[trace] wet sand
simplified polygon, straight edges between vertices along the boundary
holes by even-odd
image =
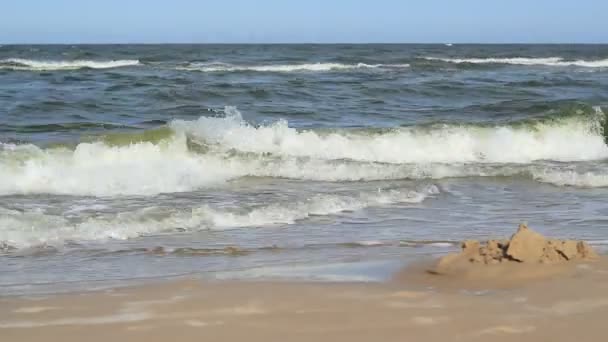
[[[198,280],[185,280],[95,292],[44,297],[0,297],[0,340],[5,341],[217,341],[483,341],[570,341],[576,338],[581,341],[605,341],[607,331],[605,319],[608,315],[608,261],[603,259],[597,262],[581,263],[536,277],[516,278],[510,282],[481,283],[422,273],[415,267],[406,269],[388,283],[300,283],[278,282],[205,282]],[[509,268],[501,276],[508,276]]]

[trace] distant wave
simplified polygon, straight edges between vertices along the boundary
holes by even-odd
[[[594,60],[587,61],[585,60],[566,60],[560,57],[534,58],[517,57],[509,58],[451,58],[429,57],[425,57],[426,60],[440,61],[459,64],[467,63],[474,64],[502,64],[525,65],[535,65],[558,66],[574,66],[594,68],[608,67],[608,59]]]
[[[119,60],[105,61],[83,60],[36,60],[17,58],[6,59],[0,60],[0,69],[21,70],[25,71],[66,70],[70,70],[86,68],[95,69],[103,69],[123,67],[138,65],[140,60]]]
[[[330,63],[285,64],[267,65],[239,65],[224,63],[190,63],[189,65],[177,67],[178,70],[210,72],[228,72],[243,71],[266,72],[317,72],[322,72],[338,70],[366,69],[389,68],[407,68],[410,64],[370,64],[362,63],[352,64]]]

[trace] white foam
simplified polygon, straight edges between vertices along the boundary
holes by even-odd
[[[18,145],[9,143],[6,143],[0,142],[0,150],[14,150],[18,148]]]
[[[139,60],[119,60],[105,61],[83,60],[70,60],[72,61],[62,60],[57,61],[49,60],[36,60],[17,58],[10,58],[8,59],[0,60],[0,69],[44,71],[45,70],[71,70],[84,68],[99,69],[103,69],[133,66],[140,64]]]
[[[385,242],[378,240],[366,240],[362,241],[358,241],[353,244],[360,246],[369,247],[382,246],[387,245],[387,242]]]
[[[381,190],[341,196],[320,194],[307,199],[288,203],[281,202],[241,212],[230,209],[213,208],[207,205],[188,210],[166,212],[152,208],[103,217],[93,217],[78,221],[73,221],[62,216],[52,215],[39,211],[30,211],[22,212],[0,208],[0,241],[18,248],[45,245],[60,246],[66,241],[102,241],[110,239],[117,239],[121,240],[179,229],[193,230],[202,229],[227,229],[241,227],[255,227],[291,224],[315,215],[330,215],[345,211],[359,210],[367,207],[399,203],[418,203],[439,191],[436,186],[430,185],[417,191],[411,190]]]
[[[179,134],[158,145],[147,142],[138,143],[125,146],[108,146],[102,143],[80,143],[75,150],[61,149],[41,149],[33,145],[18,145],[13,148],[0,151],[0,195],[46,193],[54,194],[108,196],[125,195],[154,195],[160,193],[192,191],[202,188],[221,185],[228,180],[246,176],[275,177],[328,181],[378,180],[382,179],[427,178],[431,175],[440,177],[461,172],[442,165],[430,167],[408,167],[371,163],[358,163],[315,159],[305,160],[289,157],[279,159],[262,155],[225,155],[221,152],[201,154],[189,151],[185,136]],[[91,210],[91,202],[73,208],[72,212]]]
[[[291,72],[323,72],[335,70],[365,69],[388,68],[407,68],[410,64],[392,64],[388,65],[382,64],[371,64],[361,63],[353,64],[329,63],[288,64],[266,65],[238,65],[223,63],[192,63],[186,66],[177,67],[178,70],[209,72],[225,72],[244,71],[267,72],[282,72],[286,73]]]
[[[215,227],[236,227],[263,226],[281,224],[292,224],[299,220],[305,219],[311,216],[322,216],[334,214],[345,211],[359,210],[368,207],[396,203],[418,203],[423,201],[428,195],[440,192],[435,186],[430,186],[421,191],[380,191],[372,193],[362,193],[356,196],[317,195],[305,201],[288,204],[276,204],[253,210],[243,214],[227,212],[223,210],[219,211],[208,207],[202,207],[200,212]]]
[[[534,58],[519,57],[507,58],[450,58],[424,57],[428,60],[435,60],[459,64],[463,63],[480,64],[502,64],[525,65],[535,65],[558,66],[573,66],[595,68],[599,68],[608,67],[608,59],[594,60],[589,61],[585,60],[566,60],[560,57]]]
[[[230,161],[218,157],[195,154],[188,151],[186,137],[173,137],[164,143],[156,144],[145,142],[119,147],[108,146],[100,142],[79,144],[75,150],[61,149],[41,149],[32,145],[23,145],[11,150],[0,150],[0,194],[54,193],[58,194],[99,195],[124,195],[131,194],[150,195],[166,192],[182,192],[220,183],[228,179],[242,175],[241,164],[231,165]]]
[[[435,243],[430,243],[429,246],[438,247],[447,248],[454,247],[455,244],[454,243],[446,242],[433,242]]]
[[[608,187],[608,169],[603,173],[594,172],[590,171],[586,172],[579,172],[575,170],[563,170],[546,168],[541,170],[532,171],[533,178],[538,181],[552,184],[562,186],[589,187]]]
[[[195,121],[174,121],[170,125],[176,133],[159,143],[141,142],[123,146],[110,146],[100,142],[79,144],[74,150],[62,148],[42,149],[33,145],[0,145],[0,195],[41,193],[104,196],[127,195],[154,195],[159,193],[191,191],[207,187],[221,185],[229,180],[246,176],[273,177],[327,181],[350,181],[412,178],[417,179],[471,176],[506,176],[524,173],[531,174],[537,179],[558,182],[550,172],[536,167],[522,168],[528,163],[540,160],[583,161],[608,158],[608,148],[592,120],[574,118],[528,127],[498,126],[494,127],[446,126],[429,128],[413,127],[380,132],[340,130],[325,133],[309,130],[296,130],[283,121],[257,127],[247,124],[235,108],[227,108],[227,118],[201,118]],[[600,174],[562,176],[562,185],[606,186],[606,177]],[[207,153],[192,152],[188,147],[188,137],[208,147]]]
[[[491,127],[461,126],[444,126],[431,128],[409,127],[395,129],[381,133],[342,130],[326,133],[309,130],[297,130],[288,126],[287,121],[280,121],[270,125],[255,127],[245,123],[236,109],[228,107],[226,118],[201,117],[196,121],[174,121],[170,126],[177,131],[184,132],[225,151],[233,149],[246,152],[267,153],[283,156],[309,157],[326,160],[337,160],[346,159],[368,162],[401,163],[525,163],[536,160],[574,161],[599,159],[608,157],[608,149],[595,121],[575,118],[565,119],[556,123],[539,123],[532,127],[495,126]],[[597,107],[598,115],[603,115]]]

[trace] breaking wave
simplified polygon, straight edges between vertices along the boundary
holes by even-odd
[[[279,156],[304,157],[326,160],[340,160],[344,159],[363,162],[401,163],[525,163],[538,160],[573,161],[598,159],[608,157],[608,150],[602,134],[604,114],[598,106],[590,112],[554,120],[539,121],[518,125],[483,126],[477,125],[451,125],[447,124],[404,127],[381,131],[373,130],[349,130],[343,129],[331,131],[299,130],[289,127],[286,120],[263,126],[253,126],[245,122],[237,109],[228,107],[225,118],[200,117],[197,121],[174,121],[170,125],[175,131],[183,132],[196,139],[219,150],[234,150],[253,153],[268,153]]]
[[[563,117],[500,125],[437,125],[402,127],[385,130],[364,129],[300,130],[291,127],[284,121],[258,126],[247,123],[235,108],[227,107],[224,117],[202,117],[194,121],[175,120],[165,128],[137,133],[112,135],[73,146],[43,148],[33,145],[0,144],[0,195],[42,193],[103,196],[124,195],[152,195],[160,193],[191,191],[207,187],[221,186],[225,182],[245,176],[272,177],[326,181],[347,181],[401,179],[435,179],[449,177],[490,176],[522,176],[559,185],[588,186],[606,186],[608,170],[601,160],[608,158],[608,150],[602,134],[604,116],[600,108]],[[591,169],[584,168],[568,169],[563,162],[601,164]]]

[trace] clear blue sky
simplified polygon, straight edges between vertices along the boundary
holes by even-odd
[[[187,42],[204,43],[317,42],[322,43],[341,42],[496,42],[521,42],[525,43],[546,42],[608,43],[608,0],[330,0],[81,0],[3,0],[0,9],[0,44],[13,43],[70,43]]]

